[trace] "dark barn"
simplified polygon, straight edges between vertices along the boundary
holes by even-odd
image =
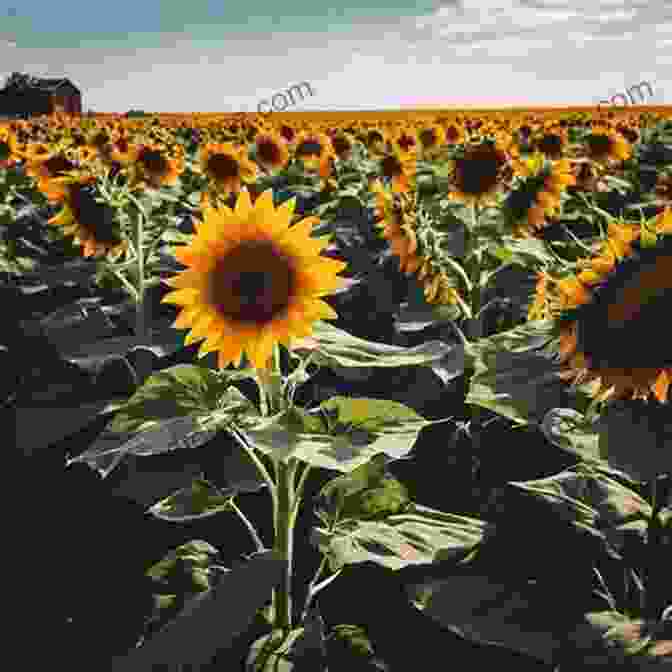
[[[55,113],[62,113],[74,115],[81,115],[82,108],[80,91],[68,78],[49,79],[34,77],[20,73],[12,73],[5,84],[4,88],[0,89],[0,116],[20,116],[49,115]]]

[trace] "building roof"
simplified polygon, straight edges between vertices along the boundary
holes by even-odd
[[[68,85],[79,92],[79,89],[67,78],[49,78],[27,77],[22,83],[21,89],[25,90],[29,89],[50,92],[54,92],[59,88],[65,85]],[[16,88],[16,83],[5,87],[1,90],[5,91]]]

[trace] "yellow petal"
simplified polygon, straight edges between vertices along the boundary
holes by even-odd
[[[183,288],[165,295],[161,301],[163,303],[167,303],[189,305],[198,300],[201,290],[193,288]]]

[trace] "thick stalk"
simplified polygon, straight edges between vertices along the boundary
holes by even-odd
[[[136,232],[137,272],[137,287],[136,316],[136,336],[140,339],[144,339],[146,327],[144,304],[145,287],[143,242],[144,232],[144,220],[142,212],[138,212],[136,223]]]
[[[136,338],[140,344],[145,346],[149,344],[149,335],[147,309],[145,298],[146,281],[145,274],[144,233],[145,214],[143,208],[137,200],[133,199],[138,209],[136,222],[135,237],[135,245],[137,257],[136,275],[135,318],[135,332]],[[151,358],[151,353],[141,349],[136,355],[138,384],[142,385],[152,371]]]
[[[294,499],[293,484],[297,461],[291,458],[289,463],[278,460],[277,469],[278,508],[276,522],[274,549],[285,559],[286,564],[280,584],[274,592],[274,598],[275,628],[289,631],[292,627],[292,599],[291,595],[293,566],[293,539],[294,517],[292,512]]]
[[[288,632],[292,627],[292,600],[291,596],[293,565],[293,534],[296,517],[295,494],[295,478],[299,460],[289,457],[286,462],[280,458],[273,457],[275,472],[276,496],[274,503],[274,550],[287,562],[279,585],[273,593],[274,628]],[[280,357],[279,348],[276,344],[268,369],[257,372],[261,399],[262,413],[268,415],[279,412],[284,406],[282,396],[282,374],[280,366]]]
[[[470,343],[475,343],[483,337],[483,315],[480,314],[482,301],[481,274],[481,254],[475,251],[478,241],[476,232],[478,224],[479,209],[477,204],[473,204],[471,209],[472,215],[472,225],[468,237],[471,252],[468,271],[472,288],[469,299],[472,318],[467,321],[466,337]],[[469,433],[472,443],[473,456],[478,466],[478,457],[480,450],[481,408],[477,405],[472,405],[470,411]]]

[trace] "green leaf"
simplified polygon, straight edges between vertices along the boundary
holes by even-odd
[[[443,579],[435,579],[408,587],[409,597],[414,605],[426,615],[463,637],[481,644],[497,645],[532,656],[550,663],[564,642],[564,622],[555,609],[536,593],[533,581],[526,584],[513,584],[485,576],[461,574]]]
[[[481,406],[510,419],[519,424],[541,423],[549,409],[568,406],[573,392],[568,384],[559,377],[562,367],[556,360],[557,351],[550,347],[553,340],[552,321],[534,321],[478,341],[472,345],[475,356],[474,366],[475,372],[470,381],[467,403]],[[588,402],[584,389],[580,387],[576,389],[577,403],[587,406]]]
[[[285,633],[281,630],[273,630],[268,634],[259,638],[251,645],[246,662],[245,672],[327,672],[326,662],[325,630],[323,621],[317,609],[313,607],[310,611],[303,625]]]
[[[448,345],[439,341],[430,341],[418,346],[407,348],[368,341],[354,336],[327,323],[318,321],[310,338],[304,343],[298,342],[296,349],[308,349],[313,350],[316,363],[327,366],[358,367],[368,367],[372,366],[387,367],[422,365],[430,365],[453,355],[456,346]],[[307,345],[315,341],[317,345]]]
[[[551,508],[556,515],[595,536],[604,538],[616,553],[620,552],[626,535],[637,535],[644,541],[649,518],[652,514],[651,506],[634,490],[615,479],[609,468],[594,464],[580,464],[573,468],[551,477],[532,481],[520,482],[512,481],[506,486],[541,500]]]
[[[311,543],[327,556],[331,570],[334,573],[346,565],[370,561],[393,570],[397,570],[412,565],[422,565],[456,559],[465,555],[483,540],[485,533],[493,526],[478,519],[444,512],[417,504],[413,504],[403,513],[389,515],[382,520],[370,521],[347,519],[339,521],[331,530],[321,527],[314,527],[311,534]]]
[[[586,461],[602,461],[599,452],[599,436],[597,423],[589,423],[583,414],[569,408],[554,408],[547,412],[541,424],[541,429],[545,436],[553,445],[569,452]]]
[[[230,503],[235,497],[235,492],[224,493],[211,483],[204,479],[198,478],[193,480],[191,486],[180,490],[153,505],[149,510],[151,514],[160,519],[177,522],[185,522],[210,517],[223,511],[230,510]]]
[[[656,670],[663,666],[672,664],[672,631],[671,622],[639,619],[633,619],[616,611],[586,613],[583,622],[579,624],[569,634],[568,641],[573,645],[577,659],[601,669],[630,669],[645,672]]]
[[[336,477],[324,485],[318,496],[328,501],[332,516],[339,510],[340,516],[364,519],[397,513],[403,510],[410,500],[405,486],[385,472],[386,457],[382,454],[374,457],[371,461],[348,474]]]
[[[377,399],[334,397],[309,412],[293,408],[268,418],[240,417],[239,428],[251,445],[263,453],[284,460],[295,458],[321,468],[337,470],[347,473],[367,462],[376,454],[383,452],[395,459],[405,456],[412,448],[421,429],[437,421],[428,421],[406,406],[397,402]]]
[[[125,455],[147,456],[169,452],[178,448],[193,448],[201,445],[215,436],[220,427],[224,427],[240,413],[258,414],[253,404],[236,388],[232,386],[226,373],[218,375],[211,371],[190,365],[181,365],[149,377],[144,385],[124,404],[120,405],[117,415],[89,449],[69,462],[86,462],[106,477],[118,465]]]
[[[225,375],[219,376],[207,368],[188,364],[180,364],[151,375],[129,400],[125,408],[119,411],[110,426],[110,431],[121,432],[134,432],[158,425],[158,420],[166,420],[191,414],[203,414],[216,409],[218,399],[226,390],[230,384]]]

